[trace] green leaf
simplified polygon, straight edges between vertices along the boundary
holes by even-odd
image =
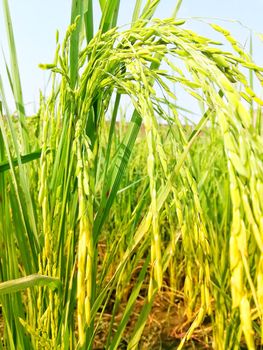
[[[0,283],[0,295],[18,292],[26,289],[26,288],[38,286],[39,287],[43,286],[47,286],[53,290],[57,289],[61,286],[61,282],[58,278],[50,277],[42,275],[37,274],[33,274],[28,276]]]
[[[32,152],[30,153],[25,155],[21,155],[21,163],[24,164],[40,158],[41,156],[41,150],[36,150],[38,151]],[[9,161],[5,161],[0,163],[0,173],[6,171],[10,169],[10,165]],[[17,166],[18,164],[18,160],[19,159],[15,158],[11,160],[13,161],[12,162],[13,166]]]
[[[116,26],[117,22],[120,0],[110,0],[112,1],[107,1],[102,8],[102,16],[100,24],[100,28],[101,28],[103,33]]]
[[[113,184],[110,190],[109,196],[106,200],[101,202],[99,209],[94,222],[94,232],[93,230],[95,240],[97,240],[104,222],[108,215],[110,209],[117,194],[121,180],[126,168],[130,158],[131,152],[133,148],[135,142],[138,135],[142,120],[137,111],[134,111],[131,121],[129,125],[126,138],[123,143],[121,147],[119,152],[115,170],[113,173],[111,183]]]
[[[123,316],[116,331],[115,335],[110,345],[109,349],[112,350],[116,350],[121,340],[121,338],[130,316],[133,310],[135,302],[138,296],[142,286],[150,259],[150,255],[148,255],[146,259],[138,277],[137,282],[133,289],[123,313]]]
[[[70,40],[70,74],[71,88],[74,88],[76,84],[78,75],[78,61],[79,51],[80,39],[81,29],[82,17],[83,1],[81,0],[73,0],[72,2],[71,17],[71,24],[75,23],[76,21],[76,28],[71,35]],[[79,18],[77,17],[80,16]]]
[[[22,127],[25,123],[25,111],[23,99],[22,89],[18,63],[17,54],[14,36],[11,18],[8,2],[8,0],[3,0],[4,15],[6,27],[9,49],[11,64],[11,72],[12,80],[11,87],[13,92],[17,110],[21,124],[21,129],[23,140],[24,145],[24,150],[27,151],[28,146],[27,142],[27,138],[26,131]]]

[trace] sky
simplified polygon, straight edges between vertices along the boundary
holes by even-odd
[[[48,73],[38,68],[38,63],[51,63],[54,58],[56,30],[59,29],[61,40],[70,21],[71,0],[9,0],[10,9],[12,18],[23,90],[24,98],[28,114],[36,113],[38,106],[39,90],[45,91],[48,79]],[[184,27],[194,30],[200,34],[218,39],[216,35],[204,22],[215,22],[230,30],[240,43],[248,48],[249,29],[253,30],[254,35],[253,50],[253,56],[256,63],[263,65],[263,42],[258,39],[257,34],[263,32],[262,18],[263,10],[263,0],[184,0],[177,17],[188,19]],[[121,20],[118,24],[125,24],[130,22],[135,0],[121,0],[120,16]],[[163,18],[171,16],[177,0],[162,0],[155,17]],[[8,61],[8,51],[4,23],[2,3],[0,1],[0,45]],[[0,73],[3,77],[8,101],[12,107],[12,99],[5,73],[5,65],[0,52]],[[95,18],[98,24],[100,14],[98,6],[95,6]]]

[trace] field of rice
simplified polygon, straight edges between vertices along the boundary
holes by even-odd
[[[0,78],[0,349],[20,350],[57,349],[63,350],[178,349],[254,350],[263,348],[263,138],[262,99],[252,86],[263,84],[263,68],[253,63],[252,52],[245,52],[229,31],[214,23],[210,26],[225,44],[202,36],[188,29],[186,21],[176,17],[183,0],[177,2],[172,19],[156,19],[154,13],[161,0],[136,1],[130,26],[116,28],[120,0],[72,0],[71,23],[65,35],[57,35],[57,46],[53,62],[39,64],[50,76],[51,88],[48,95],[40,94],[38,114],[26,116],[8,0],[2,0],[5,18],[10,60],[5,66],[16,107],[15,113],[10,112],[5,93],[6,89]],[[191,121],[190,105],[181,106],[176,95],[178,87],[193,100],[198,101],[202,115],[197,122]],[[102,13],[98,32],[94,31],[92,4],[99,3]],[[126,110],[123,106],[128,100],[130,104]]]

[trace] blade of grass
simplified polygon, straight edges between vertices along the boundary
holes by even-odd
[[[40,158],[41,156],[41,150],[37,150],[37,151],[29,153],[29,154],[19,156],[21,157],[21,163],[24,164]],[[6,171],[10,169],[10,165],[9,161],[3,161],[5,162],[0,162],[0,173]],[[18,160],[17,158],[13,158],[12,161],[14,167],[18,165]]]
[[[42,275],[34,274],[28,276],[0,283],[0,295],[5,294],[15,293],[30,287],[39,286],[37,287],[43,286],[47,286],[51,288],[52,290],[57,289],[61,286],[60,280],[58,278],[54,278]]]
[[[16,49],[13,30],[8,1],[9,0],[3,0],[4,15],[6,27],[7,35],[9,46],[9,50],[11,62],[11,67],[12,83],[11,87],[13,88],[15,102],[21,124],[21,135],[22,135],[24,151],[27,152],[28,150],[28,139],[26,131],[24,127],[25,125],[25,111],[23,99],[22,89],[18,62]]]
[[[172,17],[175,18],[176,18],[181,7],[183,0],[177,0],[177,3],[173,12],[173,13]]]

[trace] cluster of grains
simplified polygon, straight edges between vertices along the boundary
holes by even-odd
[[[263,228],[261,196],[263,187],[262,160],[262,141],[253,127],[251,117],[244,106],[243,101],[262,103],[250,88],[244,76],[237,68],[238,64],[261,74],[260,70],[241,51],[229,33],[214,25],[214,29],[222,32],[238,54],[224,53],[212,46],[213,41],[178,27],[185,22],[169,20],[154,21],[150,27],[139,26],[120,33],[115,28],[103,34],[99,32],[80,53],[78,59],[78,68],[81,73],[73,84],[71,78],[68,43],[72,38],[76,25],[70,26],[60,52],[58,48],[54,65],[47,67],[62,78],[57,92],[54,84],[52,96],[48,103],[48,109],[42,108],[41,117],[43,137],[42,144],[41,169],[39,179],[39,205],[41,212],[44,245],[39,265],[41,272],[53,276],[60,274],[69,290],[64,292],[63,298],[70,298],[65,317],[69,320],[69,304],[74,302],[74,292],[70,289],[76,276],[78,338],[80,346],[87,346],[87,334],[92,335],[96,310],[106,299],[106,286],[115,287],[118,293],[115,306],[125,293],[119,292],[131,279],[132,264],[126,265],[135,251],[140,247],[138,256],[142,256],[146,245],[150,248],[150,264],[147,312],[157,290],[162,288],[165,274],[168,265],[172,287],[178,286],[175,276],[176,262],[179,243],[183,251],[182,269],[184,289],[184,299],[187,304],[186,314],[193,321],[181,342],[179,350],[202,323],[206,316],[212,317],[215,298],[215,322],[214,342],[219,350],[228,347],[228,317],[238,313],[242,324],[235,323],[239,343],[243,333],[249,350],[255,350],[252,313],[262,322],[263,296],[262,292],[263,276]],[[145,216],[129,235],[129,245],[123,238],[119,254],[121,258],[107,285],[104,280],[96,291],[97,250],[98,240],[110,209],[117,196],[117,190],[132,151],[131,130],[116,150],[113,159],[102,180],[97,162],[105,150],[101,145],[101,127],[114,93],[128,95],[138,115],[137,119],[144,124],[147,149],[147,166],[145,171],[149,187],[149,207],[144,208]],[[215,237],[221,233],[209,217],[193,158],[190,150],[208,119],[220,124],[228,170],[228,177],[232,208],[231,223],[226,245],[230,252],[218,268],[217,263],[222,237]],[[178,83],[192,96],[206,105],[207,109],[193,136],[187,137],[174,106],[176,97],[169,87],[170,82]],[[43,315],[40,320],[53,341],[56,332],[55,321],[58,316],[55,295],[50,292],[50,307],[39,312]],[[159,130],[157,113],[167,117],[166,121],[175,123],[179,137],[174,137],[170,155],[166,149]],[[123,319],[114,338],[118,344],[128,319],[132,304],[143,282],[139,279],[131,295]],[[160,226],[164,216],[168,218],[169,224],[177,233],[170,233],[171,242],[165,243],[165,233]],[[134,329],[134,339],[139,339],[146,321],[145,316]],[[230,272],[230,284],[220,290],[226,269]],[[164,213],[171,206],[175,207],[176,219]],[[110,266],[114,260],[113,255],[107,253],[105,266]],[[233,86],[236,81],[241,82],[243,91],[239,94]],[[230,288],[232,304],[230,310],[228,301],[223,301]],[[162,58],[173,73],[159,67]],[[40,291],[38,301],[39,310],[43,307],[43,299]],[[175,64],[180,59],[185,66],[184,71]],[[68,326],[63,324],[61,334],[66,334]],[[160,97],[154,83],[158,84],[163,96]],[[164,111],[163,104],[169,107],[169,114]],[[146,274],[147,258],[142,271]],[[255,273],[252,268],[255,262],[257,268]],[[118,242],[111,237],[116,247]]]
[[[75,137],[75,145],[77,157],[77,164],[76,173],[78,181],[79,218],[79,231],[78,254],[77,296],[78,306],[77,311],[78,325],[80,344],[84,344],[85,338],[85,327],[90,325],[91,319],[91,307],[93,272],[93,265],[94,253],[92,233],[93,205],[92,183],[90,179],[90,175],[94,165],[93,153],[90,148],[90,142],[87,137],[88,136],[83,135],[83,127],[81,124],[81,120],[79,119],[76,126]]]

